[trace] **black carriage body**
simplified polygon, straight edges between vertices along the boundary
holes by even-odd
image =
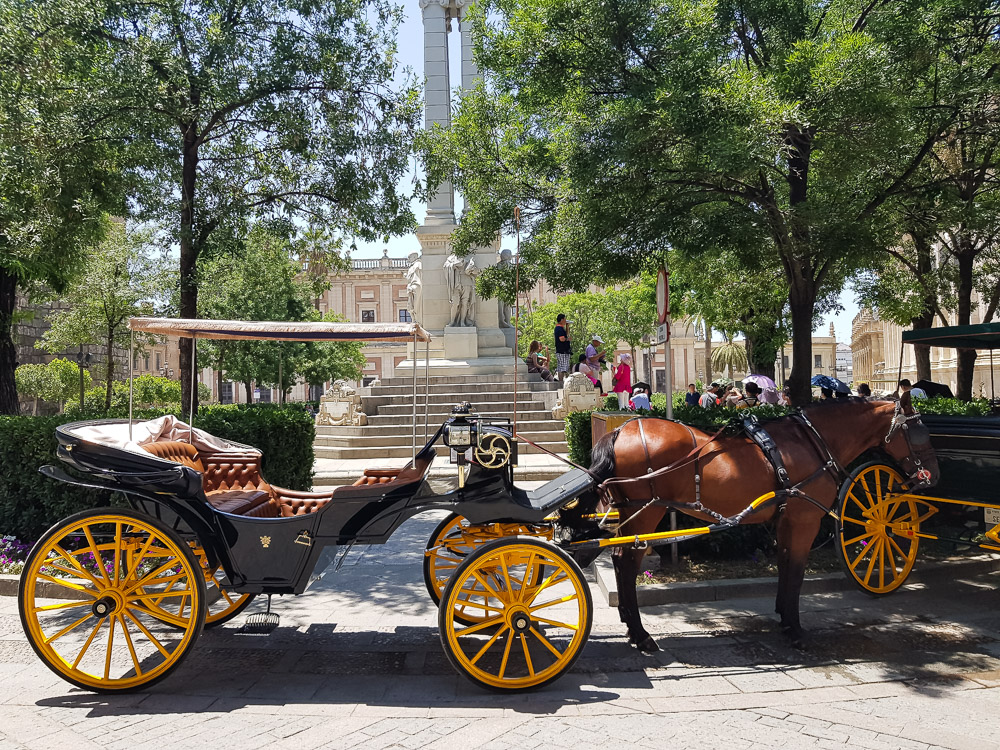
[[[57,480],[124,493],[133,507],[167,523],[189,539],[195,538],[205,550],[211,565],[221,564],[236,593],[302,593],[325,550],[325,564],[332,546],[385,543],[402,522],[425,510],[440,509],[460,514],[472,523],[513,522],[536,524],[594,486],[590,475],[576,468],[535,491],[525,491],[514,486],[512,465],[492,470],[470,463],[464,486],[436,495],[426,480],[426,472],[415,481],[340,487],[314,512],[278,518],[262,518],[226,513],[211,505],[203,489],[202,475],[192,468],[148,454],[86,440],[74,434],[76,428],[128,423],[122,420],[96,420],[63,425],[57,428],[59,458],[85,477],[70,476],[56,467],[44,467],[42,472]],[[439,431],[416,457],[417,462],[432,462]]]
[[[1000,471],[1000,416],[976,417],[933,415],[921,415],[922,421],[930,431],[932,444],[936,452],[940,470],[940,480],[933,490],[933,495],[950,499],[974,501],[978,503],[993,502],[1000,506],[1000,499],[996,499],[996,484]]]

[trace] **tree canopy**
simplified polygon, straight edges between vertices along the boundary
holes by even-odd
[[[124,210],[118,143],[110,137],[106,102],[96,84],[97,72],[109,63],[106,46],[98,40],[85,40],[74,30],[87,18],[89,7],[78,0],[36,3],[0,2],[0,183],[0,414],[17,414],[18,404],[14,375],[17,355],[12,336],[16,294],[33,292],[43,285],[59,292],[79,269],[87,247],[99,241],[104,228],[101,217],[104,212]]]
[[[955,119],[953,95],[968,74],[946,64],[937,38],[948,26],[948,0],[898,0],[860,5],[841,0],[806,4],[793,0],[632,0],[600,4],[579,0],[495,0],[478,6],[476,54],[484,82],[460,100],[450,130],[433,133],[426,141],[429,182],[451,179],[466,197],[466,213],[455,237],[460,248],[485,244],[500,231],[511,231],[515,206],[519,207],[525,233],[522,262],[560,289],[627,278],[664,260],[670,247],[684,251],[758,249],[784,275],[794,344],[791,388],[796,399],[808,398],[812,328],[817,301],[878,249],[882,206],[906,186]]]

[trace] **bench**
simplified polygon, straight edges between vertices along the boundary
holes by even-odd
[[[433,458],[433,450],[420,452],[414,465],[396,469],[378,469],[366,470],[363,476],[351,485],[336,488],[328,492],[301,492],[271,485],[260,475],[260,454],[256,452],[199,453],[193,445],[179,441],[165,441],[142,445],[143,449],[158,458],[187,466],[201,474],[203,490],[209,504],[218,511],[230,514],[261,518],[292,517],[316,512],[333,499],[381,494],[392,484],[392,488],[422,481]]]

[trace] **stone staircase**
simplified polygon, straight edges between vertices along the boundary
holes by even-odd
[[[373,466],[379,459],[410,457],[413,431],[413,385],[409,377],[386,378],[362,396],[362,409],[368,416],[368,425],[360,427],[320,426],[316,428],[315,454],[317,458],[336,459],[370,459]],[[429,389],[427,438],[433,435],[457,402],[468,401],[479,414],[514,419],[513,374],[462,376],[433,376],[429,378]],[[558,385],[537,380],[537,375],[521,375],[518,382],[517,417],[519,434],[551,451],[566,454],[564,422],[550,417]],[[418,371],[417,424],[417,446],[424,445],[424,379]],[[539,453],[534,447],[522,443],[518,446],[520,455]],[[436,447],[439,455],[446,455],[447,449],[440,441]]]

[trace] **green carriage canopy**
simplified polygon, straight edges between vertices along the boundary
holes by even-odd
[[[902,336],[902,342],[910,344],[923,344],[941,347],[983,349],[993,349],[1000,348],[1000,322],[974,325],[941,327],[903,331]]]

